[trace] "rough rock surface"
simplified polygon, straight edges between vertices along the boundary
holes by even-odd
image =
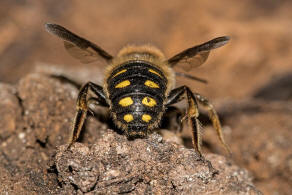
[[[99,193],[123,193],[130,192],[140,194],[145,192],[149,194],[154,193],[202,193],[206,192],[215,194],[219,192],[232,194],[237,193],[259,193],[251,182],[252,178],[247,171],[233,164],[221,156],[212,154],[206,155],[207,162],[199,158],[192,149],[187,149],[180,145],[164,141],[160,135],[154,133],[147,139],[137,139],[131,142],[124,136],[107,129],[107,123],[100,122],[101,116],[89,117],[85,132],[81,135],[81,141],[89,145],[78,143],[74,144],[70,150],[65,150],[65,145],[72,123],[77,89],[70,84],[41,74],[31,74],[21,79],[17,86],[1,84],[0,100],[1,104],[0,133],[1,137],[0,152],[0,193],[17,194],[66,194],[86,192]]]
[[[253,175],[256,179],[256,186],[260,185],[265,194],[290,194],[292,189],[292,134],[292,104],[288,101],[265,101],[251,100],[247,102],[242,102],[238,101],[221,104],[226,107],[221,112],[225,119],[225,125],[229,127],[232,132],[232,138],[229,142],[233,152],[233,158],[236,163],[237,164],[250,170]],[[234,107],[227,112],[228,107]],[[214,141],[214,137],[208,136]],[[292,91],[287,88],[287,91]]]
[[[251,194],[260,194],[251,183],[251,178],[246,171],[242,169],[220,156],[212,154],[205,156],[211,161],[203,160],[197,156],[192,149],[187,149],[182,146],[164,142],[161,136],[155,133],[151,135],[148,139],[137,139],[133,141],[127,140],[125,136],[116,133],[112,131],[108,131],[94,144],[89,147],[79,143],[75,144],[71,149],[67,149],[66,145],[61,146],[56,154],[55,163],[58,174],[58,178],[64,188],[72,192],[89,192],[99,194],[115,194],[122,193],[145,194],[205,194],[209,193],[236,194],[242,193]]]

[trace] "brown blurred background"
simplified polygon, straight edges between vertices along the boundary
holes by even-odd
[[[129,43],[137,44],[150,43],[157,46],[169,57],[181,51],[194,45],[199,44],[219,36],[227,35],[231,37],[230,43],[223,47],[212,52],[207,62],[203,66],[193,70],[191,74],[207,79],[210,83],[206,85],[183,78],[177,78],[178,85],[184,83],[192,86],[193,90],[201,93],[215,101],[222,99],[246,99],[265,92],[266,85],[277,81],[281,83],[274,88],[281,88],[283,91],[267,92],[272,94],[285,93],[284,99],[289,102],[292,98],[292,80],[292,2],[287,0],[261,0],[255,1],[251,0],[241,1],[224,0],[218,1],[176,1],[172,0],[154,1],[137,1],[133,0],[115,1],[104,1],[52,0],[48,1],[26,0],[21,1],[15,0],[1,0],[0,5],[0,82],[15,83],[24,75],[34,70],[34,65],[45,64],[50,64],[63,67],[78,76],[78,70],[90,70],[97,67],[101,70],[95,74],[99,78],[104,64],[95,64],[83,65],[67,54],[61,41],[44,30],[44,23],[48,22],[59,24],[97,44],[113,55],[117,53],[120,48]],[[269,187],[256,177],[256,183],[263,192],[270,192]]]
[[[98,44],[113,55],[124,45],[130,43],[138,44],[151,43],[157,46],[169,57],[184,49],[222,35],[229,35],[232,39],[229,44],[213,52],[205,65],[197,69],[193,70],[193,74],[208,79],[209,83],[207,86],[199,83],[193,83],[194,89],[212,98],[227,97],[242,98],[249,95],[268,81],[279,75],[292,71],[292,31],[292,3],[287,0],[276,1],[272,0],[248,1],[236,2],[231,0],[211,1],[139,1],[132,0],[115,2],[101,1],[86,1],[68,0],[32,1],[2,0],[0,8],[0,81],[15,82],[22,76],[30,72],[33,66],[39,62],[72,66],[84,66],[67,54],[60,40],[44,31],[44,22],[58,23],[78,34]],[[191,82],[183,79],[178,80],[184,82]]]

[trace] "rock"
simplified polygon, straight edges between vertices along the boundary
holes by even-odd
[[[11,135],[15,133],[17,128],[18,128],[18,123],[21,117],[21,113],[22,111],[20,106],[19,105],[20,103],[18,98],[16,95],[16,90],[13,86],[6,84],[1,84],[0,82],[0,114],[1,118],[0,129],[0,140],[6,139]]]
[[[202,159],[191,149],[187,149],[180,145],[165,142],[160,135],[154,133],[146,139],[136,139],[130,142],[124,135],[120,135],[109,129],[95,144],[88,146],[80,143],[76,143],[69,149],[67,149],[68,145],[62,145],[58,150],[55,159],[55,163],[58,174],[58,179],[64,188],[71,190],[70,193],[78,192],[79,193],[108,194],[130,193],[133,194],[204,194],[212,192],[214,194],[261,194],[252,184],[252,179],[246,170],[240,168],[221,156],[213,154],[206,155],[206,160]]]
[[[252,99],[247,100],[222,102],[218,107],[218,111],[221,115],[222,120],[225,128],[225,135],[233,153],[233,158],[236,164],[249,170],[255,178],[254,184],[265,194],[290,194],[292,189],[292,171],[291,167],[292,151],[292,138],[291,134],[292,124],[292,104],[288,101],[267,101]],[[216,153],[219,152],[218,141],[213,134],[213,130],[206,129],[204,137],[206,142],[211,146],[211,151]]]
[[[174,194],[185,193],[226,193],[232,194],[253,193],[257,194],[261,193],[252,185],[252,178],[247,171],[238,167],[222,156],[211,154],[205,154],[206,160],[200,159],[192,149],[187,149],[179,144],[164,141],[160,135],[154,133],[146,139],[136,139],[132,141],[112,130],[107,130],[110,124],[105,120],[98,116],[99,111],[104,112],[105,110],[100,110],[92,117],[88,117],[86,128],[82,133],[80,139],[83,143],[75,143],[70,150],[66,150],[66,143],[72,124],[72,119],[74,115],[75,101],[78,90],[72,85],[63,80],[39,74],[30,74],[20,80],[17,86],[0,84],[0,93],[1,105],[0,130],[1,134],[0,139],[0,192],[6,194],[36,194],[109,193],[124,193],[129,192],[139,194],[145,193],[149,194],[153,193],[160,194],[170,193]]]

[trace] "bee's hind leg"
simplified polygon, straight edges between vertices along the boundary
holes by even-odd
[[[194,95],[200,104],[203,105],[204,108],[208,110],[209,117],[212,122],[213,126],[215,129],[217,133],[218,137],[220,141],[224,147],[224,148],[231,156],[231,151],[225,141],[224,138],[220,121],[217,113],[213,106],[208,100],[207,98],[197,93],[194,93]]]

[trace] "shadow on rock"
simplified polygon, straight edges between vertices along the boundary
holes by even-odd
[[[274,78],[268,83],[260,89],[259,89],[254,93],[253,97],[257,99],[268,100],[268,101],[283,100],[285,101],[290,100],[292,99],[292,72],[287,73],[282,75],[279,75]]]

